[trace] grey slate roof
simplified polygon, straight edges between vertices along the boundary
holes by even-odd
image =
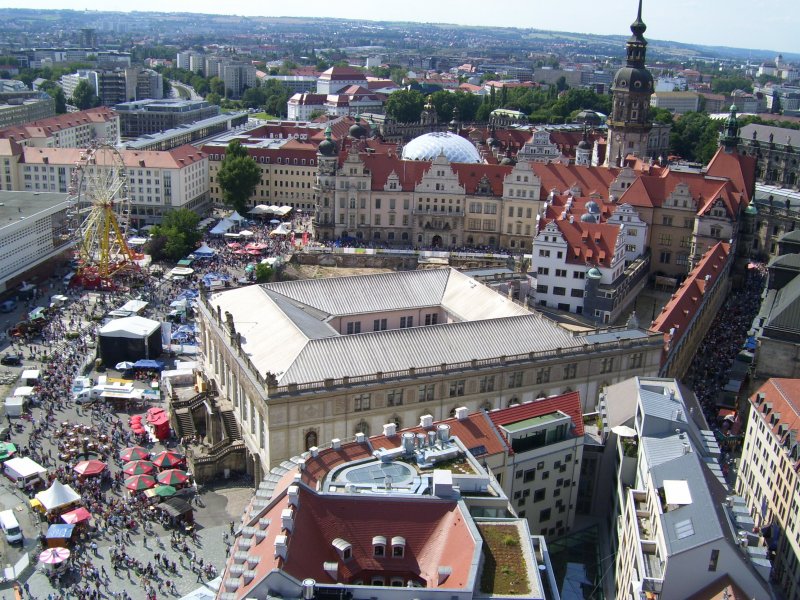
[[[667,547],[668,555],[673,555],[724,537],[724,533],[718,518],[714,500],[708,487],[703,465],[696,453],[692,452],[672,460],[650,468],[655,487],[662,487],[664,480],[687,480],[692,498],[691,504],[681,506],[661,514],[662,529]],[[685,521],[690,521],[692,533],[682,538],[680,531],[687,532]]]
[[[800,276],[797,276],[790,282],[776,293],[774,302],[764,329],[780,330],[786,332],[800,333]]]
[[[796,148],[800,148],[800,131],[772,126],[756,124],[749,124],[741,128],[739,137],[743,140],[750,141],[753,139],[753,132],[755,131],[757,136],[756,140],[763,144],[768,143],[770,134],[773,134],[773,143],[782,145],[786,144],[788,138],[789,142]]]

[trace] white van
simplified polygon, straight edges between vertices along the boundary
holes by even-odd
[[[65,275],[63,279],[63,285],[68,286],[72,280],[76,273],[75,271],[72,271]]]
[[[0,526],[5,534],[7,541],[11,543],[19,541],[22,541],[23,537],[19,524],[12,510],[5,510],[0,513]]]

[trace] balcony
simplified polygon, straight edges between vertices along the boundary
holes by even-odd
[[[424,209],[416,208],[412,211],[414,215],[431,215],[443,217],[451,217],[449,216],[464,217],[464,211],[460,209],[455,209],[446,211],[444,210]]]

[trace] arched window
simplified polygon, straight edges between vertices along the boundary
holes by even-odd
[[[362,433],[369,437],[370,433],[370,425],[363,419],[357,423],[354,430],[354,433]]]
[[[312,429],[308,431],[305,435],[305,450],[309,450],[310,448],[318,446],[318,436],[317,431]]]
[[[487,400],[483,402],[480,406],[480,410],[486,411],[490,411],[494,408],[491,402]]]
[[[396,427],[397,431],[398,430],[402,429],[402,422],[401,418],[397,415],[393,415],[389,420],[388,423],[393,423]]]
[[[401,236],[401,239],[404,241],[408,241],[409,237],[409,235],[407,232],[403,232]]]

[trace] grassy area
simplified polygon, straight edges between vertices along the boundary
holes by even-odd
[[[269,113],[264,112],[260,112],[258,113],[254,113],[250,115],[250,117],[255,119],[270,120],[276,120],[280,118],[276,116],[268,114]]]
[[[530,587],[520,542],[519,531],[514,525],[498,525],[486,523],[478,523],[477,525],[484,542],[484,551],[485,561],[480,584],[481,592],[498,595],[530,595]]]

